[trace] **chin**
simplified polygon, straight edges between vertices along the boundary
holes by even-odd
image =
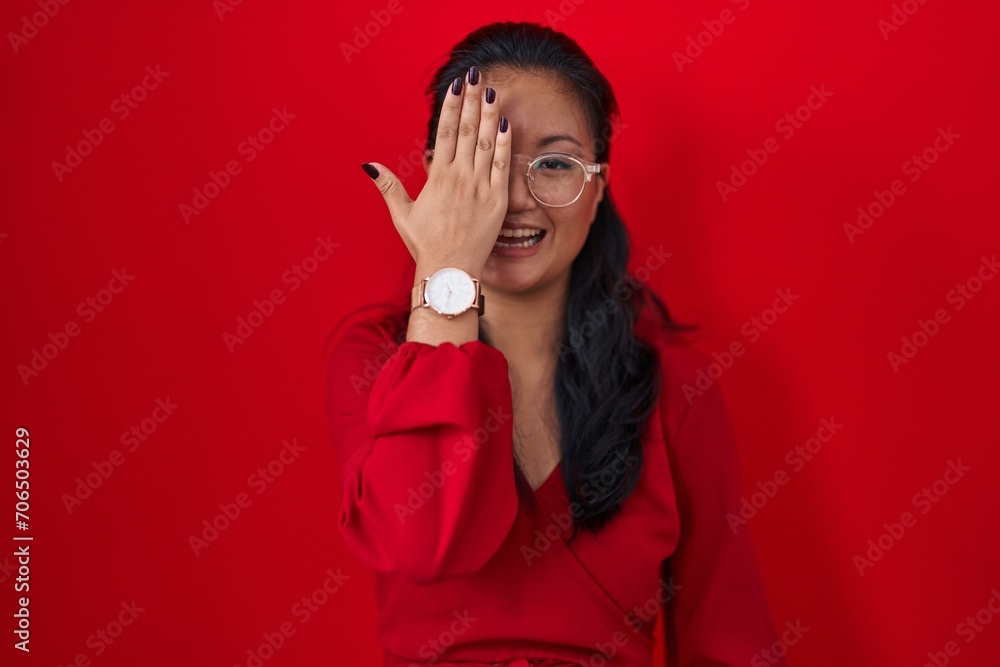
[[[512,292],[518,292],[528,290],[537,286],[544,276],[544,271],[536,266],[530,266],[523,264],[516,266],[512,264],[495,263],[488,261],[484,269],[481,279],[482,283],[489,288],[499,291]]]
[[[541,266],[533,266],[505,267],[498,269],[488,263],[484,270],[481,279],[482,284],[489,290],[514,294],[519,293],[525,293],[540,290],[559,281],[559,276],[552,276],[549,265]],[[571,267],[567,266],[564,271],[568,274]]]

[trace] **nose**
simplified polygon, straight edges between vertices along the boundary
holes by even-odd
[[[537,202],[533,196],[528,185],[526,175],[526,165],[524,161],[516,158],[512,160],[509,174],[508,193],[508,208],[511,210],[528,210],[537,207]]]

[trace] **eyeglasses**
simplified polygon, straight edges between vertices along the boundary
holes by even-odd
[[[558,152],[546,152],[532,158],[525,155],[516,154],[512,155],[512,163],[528,162],[525,174],[529,189],[536,200],[543,205],[551,207],[563,207],[575,203],[582,194],[587,183],[591,181],[594,174],[600,173],[601,164],[586,162],[571,154]]]
[[[525,178],[532,196],[540,203],[549,207],[564,207],[575,203],[582,194],[587,183],[591,181],[594,175],[601,172],[601,164],[587,162],[572,154],[557,152],[546,152],[534,157],[515,153],[511,156],[512,164],[527,163]]]

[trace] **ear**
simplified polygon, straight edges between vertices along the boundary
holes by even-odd
[[[601,164],[601,170],[595,179],[594,179],[598,189],[597,203],[600,203],[603,199],[604,190],[607,186],[610,173],[610,165],[606,162]]]
[[[425,172],[429,174],[429,170],[431,165],[432,160],[432,156],[429,149],[425,151],[423,157],[423,164]]]
[[[601,163],[601,172],[592,180],[597,190],[597,195],[594,200],[590,217],[591,219],[590,226],[596,219],[596,212],[599,205],[603,199],[604,191],[607,185],[609,165],[606,163]]]

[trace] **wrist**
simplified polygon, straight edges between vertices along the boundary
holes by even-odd
[[[433,346],[437,346],[445,342],[449,342],[456,346],[478,339],[479,326],[477,313],[471,309],[449,319],[441,316],[427,308],[417,308],[411,312],[408,322],[406,340],[424,343]]]
[[[451,260],[426,260],[417,263],[414,279],[414,286],[422,280],[429,277],[439,270],[445,268],[456,268],[460,269],[469,275],[473,279],[480,280],[482,271],[482,267],[477,267],[467,259]]]

